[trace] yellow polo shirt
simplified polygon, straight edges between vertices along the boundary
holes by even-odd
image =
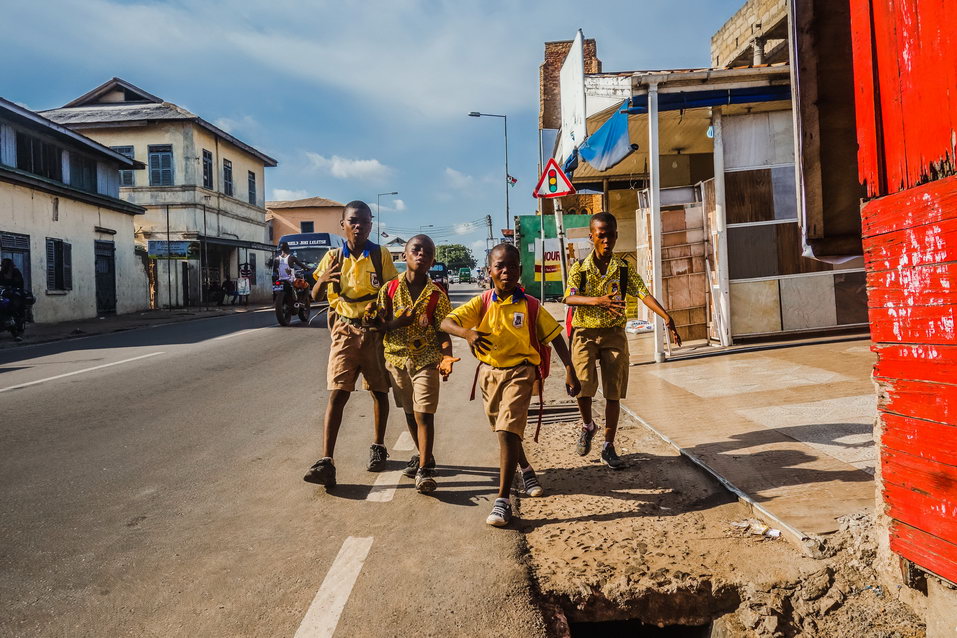
[[[384,246],[379,246],[382,256],[382,281],[378,280],[368,247],[357,255],[351,254],[347,246],[343,246],[340,264],[340,284],[342,294],[354,299],[377,294],[387,281],[396,278],[398,274],[388,249]],[[340,297],[334,290],[332,284],[328,284],[326,288],[331,309],[343,317],[355,319],[360,318],[368,304],[377,300],[375,298],[362,302],[348,302]],[[318,279],[330,266],[339,249],[334,249],[327,252],[314,271],[314,278]]]
[[[448,316],[463,328],[472,329],[488,334],[487,338],[492,345],[487,354],[474,353],[480,361],[496,368],[509,368],[524,363],[537,365],[542,361],[539,353],[531,344],[527,323],[528,315],[527,303],[521,290],[516,289],[513,294],[500,301],[494,291],[486,313],[482,316],[482,295],[473,298],[465,304],[453,310]],[[561,331],[559,324],[541,305],[537,317],[537,337],[542,344],[550,343]]]

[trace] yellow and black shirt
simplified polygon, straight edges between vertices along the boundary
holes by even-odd
[[[451,305],[447,296],[439,287],[429,280],[417,299],[413,302],[405,275],[402,275],[392,301],[393,313],[397,315],[407,308],[412,308],[414,317],[412,324],[386,333],[383,340],[386,360],[398,369],[409,367],[413,371],[436,365],[442,358],[438,333],[441,322],[451,311]],[[378,302],[381,308],[388,308],[388,284],[380,288]],[[430,322],[426,312],[433,293],[438,294],[437,302]]]
[[[634,266],[630,266],[621,258],[613,255],[605,274],[601,273],[594,261],[594,252],[591,252],[585,259],[572,265],[568,277],[568,286],[565,291],[565,297],[578,295],[590,297],[599,297],[611,294],[619,294],[624,301],[626,294],[642,299],[650,294],[644,282]],[[575,306],[572,322],[572,326],[578,328],[600,328],[623,327],[627,321],[624,316],[617,316],[605,308],[594,306]],[[619,291],[621,278],[620,268],[628,268],[627,291]]]

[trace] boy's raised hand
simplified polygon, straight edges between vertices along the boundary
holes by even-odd
[[[487,354],[491,348],[491,342],[486,338],[489,333],[484,333],[471,329],[467,331],[465,338],[471,348],[480,354]]]
[[[566,373],[565,378],[566,392],[573,397],[577,396],[581,390],[581,384],[572,365],[566,365]]]
[[[677,347],[681,347],[682,341],[680,336],[676,328],[675,322],[669,315],[666,324],[667,328],[669,331],[673,340]]]
[[[446,355],[444,355],[441,361],[437,364],[437,368],[439,371],[443,381],[447,381],[453,370],[453,364],[461,360],[461,359],[457,357]]]
[[[394,314],[394,317],[389,328],[395,329],[405,327],[412,325],[414,318],[413,308],[408,307],[403,309],[399,312]]]
[[[617,316],[623,315],[626,307],[625,301],[612,294],[609,294],[604,296],[594,298],[594,305],[601,307],[609,311],[613,314]]]
[[[316,284],[323,284],[333,282],[339,282],[341,273],[341,268],[339,263],[335,262],[325,271],[324,271],[317,281]]]

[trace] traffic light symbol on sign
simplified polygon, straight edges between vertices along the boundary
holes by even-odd
[[[558,183],[556,171],[553,169],[548,171],[548,184],[549,192],[553,193],[558,190]]]

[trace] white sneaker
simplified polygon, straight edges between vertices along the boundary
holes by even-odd
[[[492,511],[486,520],[487,524],[498,527],[503,527],[509,524],[512,517],[512,510],[510,500],[506,498],[497,498],[494,503]]]

